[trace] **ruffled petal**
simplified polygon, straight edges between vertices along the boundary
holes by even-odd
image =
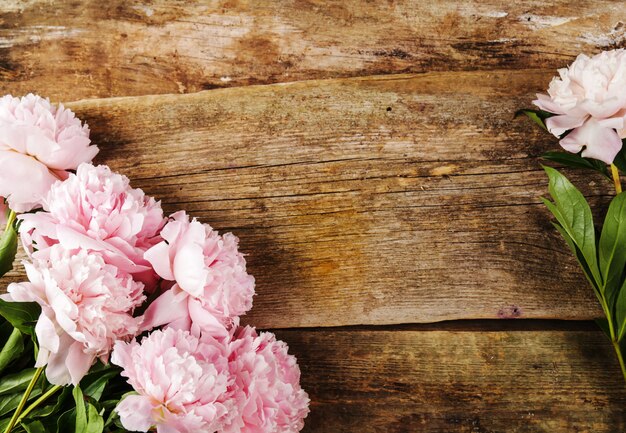
[[[583,148],[582,156],[597,159],[609,164],[613,163],[615,157],[622,147],[622,142],[615,130],[611,128],[605,128],[599,122],[594,119],[589,119],[583,126],[574,130],[560,141],[561,146],[568,151],[578,152]]]
[[[187,301],[189,294],[175,287],[165,292],[152,302],[143,315],[141,329],[145,331],[172,322],[186,318],[189,316]]]
[[[147,432],[152,426],[154,422],[152,416],[153,411],[155,408],[148,397],[137,395],[128,395],[117,405],[116,410],[120,416],[120,419],[124,428],[133,431]]]

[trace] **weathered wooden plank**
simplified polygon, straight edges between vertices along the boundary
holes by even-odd
[[[304,432],[421,433],[457,432],[524,433],[622,432],[626,430],[626,391],[617,362],[608,342],[599,331],[534,331],[466,332],[401,330],[393,331],[351,330],[280,331],[278,335],[289,343],[291,351],[297,355],[302,371],[303,387],[311,394],[312,406]]]
[[[99,1],[4,0],[0,6],[0,77],[3,91],[18,94],[33,91],[58,99],[73,100],[81,98],[188,92],[223,86],[390,73],[509,68],[562,67],[580,52],[594,52],[600,49],[623,46],[625,38],[624,5],[618,1],[571,2],[565,1],[442,0],[435,2],[413,0],[367,1],[273,0],[188,2],[176,0],[136,1],[121,0]]]
[[[99,160],[128,175],[136,186],[163,200],[166,211],[184,209],[220,230],[231,230],[240,237],[259,291],[249,321],[261,327],[323,326],[425,322],[467,318],[540,318],[591,319],[599,313],[595,300],[563,242],[549,223],[549,216],[538,198],[546,192],[546,179],[535,156],[557,144],[526,120],[513,120],[514,111],[529,104],[533,90],[541,88],[549,78],[545,71],[446,73],[304,82],[282,85],[221,89],[190,95],[87,100],[69,105],[92,126],[94,140],[103,147]],[[598,205],[606,201],[612,185],[597,177],[574,177]]]

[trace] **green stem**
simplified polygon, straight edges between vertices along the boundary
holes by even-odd
[[[614,330],[611,312],[608,308],[605,300],[603,298],[603,307],[608,321],[611,340],[613,347],[618,359],[624,379],[626,380],[626,366],[623,355],[621,351],[619,340],[619,335],[616,335]],[[620,194],[622,191],[622,187],[619,175],[619,171],[617,167],[612,163],[610,166],[613,180],[616,192],[616,194]]]
[[[613,164],[610,165],[611,169],[612,177],[613,179],[616,192],[618,194],[622,192],[622,188],[619,176],[619,172],[617,167]]]
[[[3,433],[10,433],[13,428],[16,424],[21,413],[36,383],[43,371],[43,367],[36,369],[35,373],[23,395],[7,427]]]
[[[613,346],[619,361],[621,369],[623,375],[625,380],[626,380],[626,366],[620,347],[619,342],[615,341],[612,341]]]
[[[7,222],[5,227],[5,231],[6,231],[11,227],[14,222],[16,217],[16,213],[12,210],[10,210],[10,212],[7,218]]]
[[[63,387],[59,385],[55,385],[42,395],[34,402],[27,408],[22,413],[17,420],[18,423],[29,414],[42,403],[46,401],[50,397]]]

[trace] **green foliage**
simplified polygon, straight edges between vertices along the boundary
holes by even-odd
[[[610,179],[610,173],[605,163],[595,159],[582,157],[581,155],[567,152],[555,151],[550,151],[543,154],[542,158],[549,161],[555,162],[568,167],[577,168],[581,168],[595,171]]]
[[[27,388],[28,384],[36,373],[36,369],[30,368],[18,372],[14,374],[8,375],[3,377],[0,383],[0,396],[2,396],[13,393],[22,392]]]
[[[621,287],[626,261],[626,193],[621,193],[612,200],[607,213],[603,226],[598,247],[599,253],[599,265],[603,283],[602,290],[607,300],[608,305],[613,305]]]
[[[10,220],[0,239],[0,277],[2,276],[12,269],[12,267],[17,251],[17,231],[15,226]]]
[[[109,369],[105,371],[99,371],[91,374],[85,377],[81,383],[85,386],[84,393],[87,396],[91,397],[93,400],[98,401],[101,399],[104,390],[110,379],[119,375],[120,371],[116,369]]]
[[[4,370],[23,353],[24,349],[24,345],[23,336],[21,332],[14,327],[11,333],[3,347],[0,351],[0,373]]]
[[[88,433],[103,433],[124,432],[120,428],[119,419],[114,410],[120,400],[131,388],[120,375],[120,368],[109,365],[104,365],[98,362],[83,379],[80,387],[54,387],[41,375],[34,387],[26,403],[27,410],[36,400],[39,404],[22,413],[26,415],[18,421],[11,433],[69,433],[73,432]],[[0,372],[0,432],[4,432],[26,389],[38,370],[31,368],[24,369],[24,365],[33,365],[35,361],[33,353],[24,342],[24,334],[9,323],[0,320],[0,336],[5,343],[0,353],[0,360],[5,356],[12,361],[6,361],[5,370]],[[4,309],[5,314],[21,326],[29,322],[32,312],[20,312],[20,308]],[[108,424],[105,429],[105,418]]]
[[[22,422],[22,426],[26,432],[27,433],[46,433],[46,431],[45,427],[41,421],[34,421],[27,424]]]
[[[566,177],[551,167],[544,167],[549,179],[549,191],[554,202],[544,199],[544,203],[556,218],[561,232],[579,260],[589,280],[597,291],[602,287],[602,280],[598,265],[595,237],[595,231],[590,207],[581,192],[573,186]]]
[[[76,408],[75,413],[75,433],[102,433],[104,428],[104,420],[94,405],[86,401],[85,400],[82,392],[79,386],[76,386],[73,391]]]
[[[542,128],[546,131],[548,131],[547,126],[546,128],[545,120],[554,114],[541,110],[524,109],[516,112],[515,117],[522,115],[525,115]]]
[[[595,230],[590,208],[584,197],[569,181],[566,177],[553,168],[544,167],[549,179],[549,189],[553,202],[543,199],[546,205],[556,218],[554,225],[561,234],[577,259],[596,294],[605,313],[606,318],[597,320],[600,327],[610,339],[616,343],[621,342],[626,334],[626,193],[619,193],[610,203],[602,228],[599,240],[596,245]]]
[[[37,320],[41,312],[41,308],[37,303],[31,302],[8,302],[0,299],[0,316],[4,317],[9,322],[16,328],[23,333],[29,335],[34,339],[36,338],[34,329]]]

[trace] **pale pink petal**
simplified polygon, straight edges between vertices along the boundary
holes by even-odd
[[[174,287],[162,294],[150,304],[143,315],[142,330],[149,330],[159,326],[185,318],[189,316],[187,302],[189,295],[185,292]]]
[[[190,298],[188,304],[189,316],[192,322],[205,332],[215,337],[224,337],[228,335],[228,331],[223,323],[222,323],[212,314],[203,308],[202,303],[198,300]]]
[[[128,395],[117,405],[116,410],[120,416],[120,420],[125,428],[131,431],[147,432],[154,423],[152,416],[152,414],[155,409],[149,398],[139,395]]]
[[[597,121],[592,119],[585,123],[582,127],[578,128],[573,131],[560,141],[562,147],[569,151],[583,148],[582,156],[600,160],[608,164],[612,163],[615,157],[622,147],[622,142],[614,129],[602,127]]]
[[[193,296],[198,297],[202,295],[208,274],[208,270],[204,262],[204,254],[201,246],[195,243],[191,243],[182,246],[177,252],[174,261],[174,273],[177,282],[181,288]]]
[[[83,344],[75,341],[69,348],[66,360],[66,365],[71,377],[71,383],[76,386],[87,373],[95,361],[96,357],[92,354],[85,353]]]
[[[585,121],[587,117],[581,117],[579,118],[571,116],[565,115],[555,116],[546,119],[546,126],[551,133],[558,137],[565,133],[567,131],[578,127],[582,125]]]
[[[144,257],[152,266],[157,274],[162,278],[173,282],[175,279],[173,272],[172,265],[169,255],[169,248],[168,244],[164,242],[160,242],[145,252]]]
[[[52,185],[58,180],[47,168],[47,167],[36,160],[26,155],[11,151],[0,151],[0,196],[4,197],[11,209],[17,212],[23,212],[28,211],[39,205],[42,201]]]
[[[42,313],[39,317],[35,327],[35,330],[40,347],[48,350],[51,352],[57,352],[59,349],[59,344],[60,340],[56,329],[54,324],[46,315]]]
[[[66,333],[61,336],[59,347],[59,351],[55,353],[50,352],[47,362],[45,373],[47,381],[55,385],[66,385],[71,383],[71,376],[66,364],[67,356],[70,348],[73,343],[72,339]]]
[[[532,103],[542,110],[552,113],[561,114],[565,114],[565,112],[559,105],[552,101],[552,100],[548,95],[540,94],[536,94],[538,100],[534,100]]]

